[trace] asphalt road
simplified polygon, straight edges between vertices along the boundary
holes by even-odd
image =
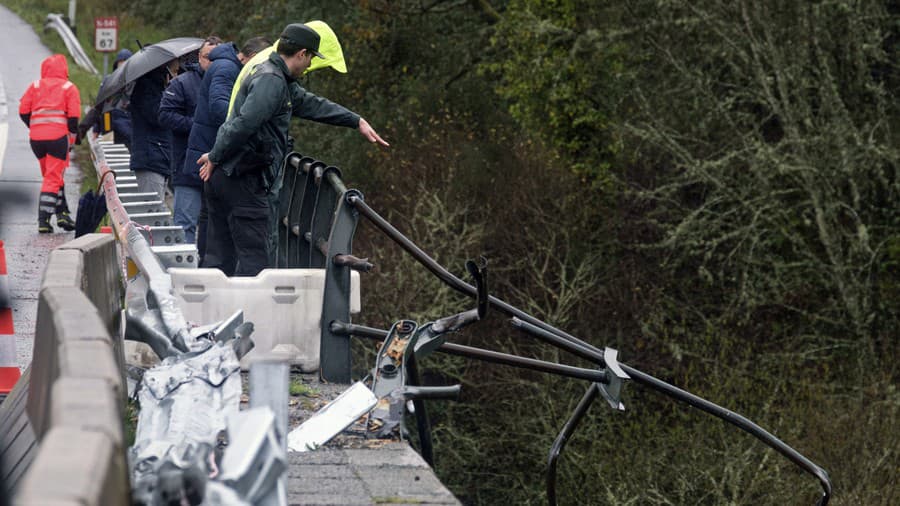
[[[31,362],[39,289],[49,253],[57,246],[72,239],[75,233],[38,234],[37,229],[37,212],[41,178],[38,162],[30,148],[27,128],[18,117],[19,99],[29,84],[40,77],[40,63],[51,53],[42,43],[32,28],[5,7],[0,6],[0,240],[4,241],[7,260],[8,278],[16,337],[17,364],[23,368]],[[66,195],[74,215],[77,206],[82,176],[76,162],[65,173]]]

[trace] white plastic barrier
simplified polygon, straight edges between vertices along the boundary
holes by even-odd
[[[256,347],[241,360],[242,369],[247,369],[254,356],[274,351],[285,356],[293,365],[297,365],[305,372],[318,371],[320,360],[320,323],[324,293],[325,269],[266,269],[255,277],[227,277],[217,269],[199,269],[171,268],[167,271],[171,276],[174,294],[186,319],[191,323],[198,325],[213,323],[229,316],[239,309],[244,310],[244,320],[253,322],[255,331],[251,335]],[[350,311],[354,315],[360,311],[359,273],[352,271]]]

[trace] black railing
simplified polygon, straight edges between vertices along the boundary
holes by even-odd
[[[456,329],[438,330],[438,321],[420,326],[410,342],[421,340],[431,343],[427,352],[405,352],[416,364],[430,351],[439,351],[484,361],[589,381],[588,390],[553,444],[549,454],[547,487],[550,504],[556,505],[556,464],[559,454],[596,397],[600,394],[615,409],[625,409],[620,399],[623,382],[628,379],[701,410],[749,433],[816,478],[824,491],[817,502],[818,506],[826,506],[832,494],[832,484],[825,470],[758,425],[739,414],[617,361],[615,349],[601,349],[550,325],[462,280],[437,262],[368,205],[359,191],[346,189],[338,168],[293,152],[286,158],[284,184],[280,194],[278,260],[278,267],[325,267],[326,276],[321,327],[320,376],[327,381],[349,383],[351,379],[351,353],[348,336],[382,339],[389,338],[389,331],[350,323],[350,270],[368,272],[373,265],[352,255],[352,240],[360,214],[448,286],[470,297],[479,299],[479,308],[485,299],[492,309],[508,315],[512,326],[526,334],[595,364],[598,369],[586,369],[444,342],[440,335]],[[433,459],[430,441],[430,429],[424,409],[417,409],[420,440],[428,447],[421,449],[429,462]]]

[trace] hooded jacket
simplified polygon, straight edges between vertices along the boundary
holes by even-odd
[[[185,71],[170,82],[163,94],[159,110],[159,120],[162,125],[169,129],[172,173],[172,182],[174,186],[186,186],[201,187],[201,181],[198,175],[187,175],[182,170],[185,161],[188,138],[192,128],[196,104],[197,93],[201,85],[203,72],[197,64],[188,64]]]
[[[232,115],[224,125],[219,129],[215,144],[209,155],[209,160],[230,176],[246,157],[269,160],[268,166],[263,172],[264,181],[270,192],[277,192],[281,184],[281,169],[287,149],[290,118],[294,116],[332,125],[357,128],[360,116],[342,106],[304,90],[291,75],[284,61],[278,53],[272,53],[266,61],[258,65],[249,76],[245,78],[235,99]]]
[[[167,177],[171,176],[169,136],[168,130],[159,123],[159,107],[165,85],[165,79],[167,72],[165,67],[160,67],[144,75],[136,80],[129,105],[132,122],[132,139],[130,165],[131,170],[147,170],[159,173]]]
[[[80,115],[80,96],[78,88],[68,80],[68,69],[65,55],[55,54],[43,60],[41,67],[41,78],[31,83],[20,100],[19,111],[20,116],[30,130],[30,140],[54,140],[76,132]]]
[[[193,177],[199,182],[199,166],[195,163],[201,155],[208,152],[215,143],[217,130],[225,121],[232,88],[242,65],[237,56],[237,50],[233,43],[225,43],[217,46],[209,53],[210,65],[204,74],[203,79],[197,94],[197,104],[194,115],[194,121],[188,141],[188,145],[183,170],[186,176]]]

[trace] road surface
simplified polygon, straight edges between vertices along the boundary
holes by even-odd
[[[41,177],[38,163],[30,148],[27,128],[18,116],[19,100],[29,83],[39,78],[41,62],[52,53],[42,44],[33,29],[4,6],[0,6],[0,240],[4,240],[7,260],[8,278],[16,337],[17,363],[23,369],[31,360],[40,283],[49,253],[57,246],[72,239],[75,233],[38,234],[37,229],[37,214]],[[74,215],[77,205],[82,174],[74,162],[65,175],[67,199]]]

